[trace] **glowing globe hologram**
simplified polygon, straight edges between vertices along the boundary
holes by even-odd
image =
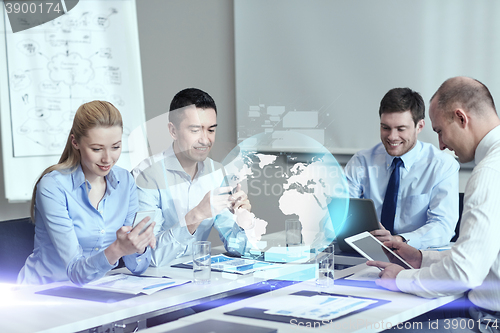
[[[311,256],[321,252],[331,244],[346,218],[349,202],[349,194],[347,182],[342,169],[334,157],[325,147],[315,140],[299,132],[287,131],[285,135],[281,134],[277,140],[272,133],[263,133],[255,135],[243,141],[229,153],[222,162],[225,168],[227,185],[233,187],[242,182],[252,204],[252,213],[259,222],[259,231],[252,234],[247,232],[248,242],[251,248],[249,253],[261,253],[265,261],[294,262],[308,261]],[[285,219],[296,218],[301,222],[301,245],[294,248],[287,246],[284,231]],[[291,148],[283,142],[300,142],[301,149],[290,153]],[[280,230],[282,235],[266,235],[264,223],[272,231]],[[259,211],[259,206],[263,204],[269,206]],[[259,202],[257,207],[252,199]],[[272,214],[273,209],[277,210]]]

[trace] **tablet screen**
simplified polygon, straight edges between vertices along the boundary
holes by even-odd
[[[365,237],[358,240],[351,242],[357,247],[364,252],[369,256],[375,261],[390,262],[389,258],[387,256],[382,247],[374,238],[370,237]],[[411,268],[411,267],[397,258],[398,257],[394,257],[393,262],[405,268]]]

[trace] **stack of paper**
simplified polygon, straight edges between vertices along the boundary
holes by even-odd
[[[123,274],[117,274],[115,275],[106,276],[98,280],[85,285],[84,288],[105,290],[108,291],[114,291],[124,293],[136,294],[143,293],[148,295],[160,290],[180,285],[191,282],[190,280],[180,279],[175,279],[155,277],[147,277]]]

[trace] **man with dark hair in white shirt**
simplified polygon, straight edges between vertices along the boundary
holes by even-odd
[[[148,158],[132,171],[137,184],[139,210],[154,210],[156,226],[154,230],[157,241],[157,246],[152,254],[151,265],[156,266],[168,265],[174,259],[191,254],[193,244],[197,241],[206,241],[213,227],[218,231],[220,238],[228,252],[235,255],[242,255],[251,247],[247,234],[254,235],[257,229],[262,233],[262,224],[268,224],[250,214],[251,205],[246,194],[238,184],[234,189],[227,186],[222,186],[225,173],[223,166],[208,156],[215,141],[217,122],[217,110],[215,102],[209,94],[197,88],[188,88],[176,93],[170,105],[168,129],[174,143],[164,151]]]
[[[436,297],[466,293],[466,297],[460,301],[468,304],[451,315],[456,321],[461,332],[468,331],[476,332],[483,331],[500,332],[500,243],[498,239],[500,234],[500,123],[491,94],[485,85],[474,79],[463,77],[455,77],[445,81],[431,99],[430,116],[434,130],[438,135],[441,150],[447,148],[455,152],[461,163],[475,161],[476,165],[466,186],[464,198],[464,205],[459,238],[449,251],[420,251],[406,244],[398,242],[385,242],[387,246],[394,248],[395,252],[417,269],[413,270],[404,270],[400,265],[370,261],[369,265],[383,268],[377,284],[390,290],[407,292],[424,297]],[[450,318],[442,317],[437,323],[439,327],[429,327],[429,331],[452,329]]]

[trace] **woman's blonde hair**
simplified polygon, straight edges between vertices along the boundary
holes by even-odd
[[[80,152],[72,145],[72,135],[79,144],[82,137],[86,137],[89,130],[99,127],[107,127],[120,126],[123,130],[123,124],[121,115],[117,108],[109,102],[96,100],[84,104],[79,107],[74,117],[73,124],[67,140],[66,145],[58,163],[49,167],[43,171],[36,183],[33,190],[30,212],[32,222],[35,223],[35,219],[34,214],[35,210],[36,188],[43,176],[55,170],[66,170],[71,173],[75,171],[80,163]]]

